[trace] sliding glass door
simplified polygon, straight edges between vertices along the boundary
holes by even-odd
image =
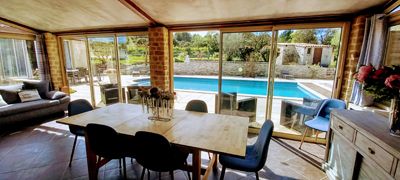
[[[331,98],[333,90],[339,55],[339,50],[341,35],[341,28],[316,28],[314,29],[284,29],[276,31],[278,35],[276,47],[277,51],[274,62],[273,94],[271,104],[271,119],[275,125],[275,134],[281,136],[298,139],[299,140],[305,129],[305,122],[313,118],[316,113],[320,101],[323,99]],[[316,133],[312,131],[306,136],[316,138]],[[324,138],[326,133],[319,133],[319,137]]]
[[[249,127],[251,132],[260,128],[266,119],[272,120],[275,126],[273,135],[294,139],[300,139],[305,127],[304,122],[312,118],[316,114],[319,102],[323,99],[331,98],[335,85],[334,81],[338,65],[342,33],[341,24],[336,27],[328,25],[332,28],[294,29],[282,28],[278,26],[263,30],[253,30],[249,28],[241,28],[222,30],[221,37],[222,47],[220,62],[219,79],[218,109],[218,113],[238,116],[249,117]],[[307,135],[307,140],[312,141],[316,138],[316,134],[311,131]],[[318,138],[324,138],[326,133],[319,133]]]
[[[95,35],[87,37],[83,36],[62,37],[64,58],[65,60],[66,69],[72,100],[77,99],[85,99],[92,103],[94,107],[101,107],[119,102],[127,102],[127,86],[135,85],[141,80],[145,79],[149,80],[149,66],[148,39],[147,35],[143,33],[139,34],[133,34],[135,35],[125,34]]]
[[[267,116],[266,107],[268,80],[268,73],[270,58],[272,39],[272,31],[252,31],[250,32],[224,32],[222,35],[222,42],[221,75],[219,101],[219,113],[238,116],[249,117],[250,121],[249,128],[260,128]]]
[[[115,36],[104,36],[100,37],[88,37],[90,63],[91,73],[93,80],[94,94],[96,106],[100,107],[103,106],[119,102],[120,101],[119,88],[119,84],[117,71],[118,71],[115,47]]]
[[[69,89],[71,100],[81,99],[85,99],[90,102],[92,102],[91,92],[92,90],[90,83],[90,78],[88,60],[86,45],[86,41],[85,37],[72,37],[70,38],[63,38],[62,42],[63,46],[63,51],[65,62],[66,69],[67,79],[69,83]]]

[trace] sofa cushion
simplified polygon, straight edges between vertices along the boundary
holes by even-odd
[[[54,100],[63,98],[64,97],[68,94],[65,93],[60,91],[49,91],[46,95],[48,99]]]
[[[0,94],[0,107],[3,106],[8,105],[4,100]]]
[[[46,93],[49,92],[49,81],[43,80],[45,81],[24,81],[23,84],[23,89],[37,89],[42,99],[46,99]]]
[[[33,101],[21,103],[5,105],[5,106],[0,107],[0,116],[6,116],[14,114],[21,113],[34,110],[48,107],[60,104],[61,103],[57,100],[42,100]],[[46,111],[46,109],[44,109],[42,110]]]
[[[66,96],[64,97],[60,99],[59,98],[59,103],[62,104],[71,102],[70,101],[70,97],[68,96]]]
[[[37,90],[35,89],[31,90],[24,90],[18,93],[19,96],[21,100],[21,102],[26,102],[40,100],[41,98]]]
[[[0,89],[0,94],[3,98],[6,103],[9,104],[19,103],[21,102],[18,94],[19,91],[8,90],[4,89]]]

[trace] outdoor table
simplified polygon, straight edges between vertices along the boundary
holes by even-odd
[[[208,175],[213,167],[216,168],[217,162],[217,154],[225,154],[240,157],[244,157],[246,152],[247,139],[249,118],[225,115],[206,113],[195,112],[180,110],[174,110],[173,118],[168,122],[149,120],[150,114],[145,113],[141,105],[117,103],[109,106],[73,116],[57,120],[58,123],[83,127],[90,123],[94,123],[106,125],[115,129],[118,133],[126,135],[134,136],[136,132],[141,131],[151,132],[160,134],[167,138],[171,143],[187,150],[192,154],[192,165],[191,169],[193,174],[193,179],[197,180],[201,178],[201,151],[205,151],[214,153],[204,174],[203,179],[207,179]],[[86,149],[89,174],[89,179],[97,179],[97,175],[95,170],[96,156],[92,152],[86,140]]]

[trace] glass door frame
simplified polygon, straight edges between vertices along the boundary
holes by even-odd
[[[265,115],[266,119],[270,119],[270,113],[268,113],[268,109],[270,109],[268,102],[269,91],[271,83],[269,83],[270,81],[270,72],[272,57],[273,59],[275,53],[273,47],[274,49],[275,44],[273,26],[267,25],[269,26],[256,26],[240,27],[224,28],[220,29],[220,32],[219,61],[218,86],[218,97],[216,107],[217,110],[216,113],[220,113],[221,107],[222,82],[223,64],[223,42],[224,38],[223,38],[225,33],[234,33],[255,32],[270,32],[272,33],[271,40],[271,52],[269,55],[269,61],[267,69],[264,70],[269,73],[268,74],[267,79],[268,85],[266,90],[266,113]],[[258,130],[254,128],[249,127],[249,131],[258,133]]]
[[[91,102],[94,107],[96,107],[95,93],[94,90],[93,78],[92,74],[90,57],[89,38],[110,37],[114,38],[114,48],[116,62],[116,66],[117,80],[119,93],[118,94],[120,103],[121,102],[123,102],[123,96],[120,73],[120,65],[118,41],[118,37],[123,36],[147,35],[148,35],[148,32],[144,31],[139,31],[141,32],[131,32],[109,33],[89,34],[67,35],[58,36],[58,42],[60,46],[60,58],[62,59],[64,71],[66,70],[65,67],[66,60],[64,52],[64,47],[65,49],[63,42],[65,40],[84,39],[85,43],[86,53],[86,59],[88,67],[89,79]],[[65,82],[69,85],[68,81],[67,80],[66,73],[67,72],[63,72],[63,78]]]
[[[218,94],[219,94],[216,105],[217,113],[220,111],[222,83],[223,41],[223,34],[226,33],[254,32],[261,31],[272,31],[270,60],[268,66],[268,76],[267,78],[269,83],[267,89],[266,119],[270,119],[272,112],[273,95],[275,75],[275,66],[277,55],[278,30],[297,29],[307,29],[330,28],[341,28],[340,46],[339,49],[338,59],[332,91],[331,98],[339,98],[344,78],[344,68],[350,32],[350,21],[338,21],[336,22],[303,23],[295,24],[280,24],[274,25],[252,26],[235,27],[217,28],[204,28],[200,29],[198,28],[179,30],[170,30],[169,33],[170,73],[171,91],[173,91],[173,76],[174,72],[173,49],[172,43],[173,39],[173,33],[176,32],[205,31],[209,30],[212,31],[219,31],[219,57],[218,90]],[[295,137],[282,133],[278,133],[274,132],[274,136],[299,140],[300,137]],[[253,130],[249,129],[249,132],[258,133],[258,130]],[[313,141],[314,138],[311,139],[306,139],[306,141]],[[326,142],[321,140],[318,142]]]
[[[274,37],[275,41],[274,46],[275,46],[273,54],[274,58],[269,63],[273,63],[271,67],[275,68],[276,60],[277,56],[277,46],[278,30],[295,30],[310,29],[333,28],[340,28],[341,30],[338,59],[336,66],[336,70],[332,90],[331,98],[339,98],[344,77],[344,68],[350,31],[350,22],[330,22],[328,23],[315,23],[301,24],[273,25],[273,31],[276,37]],[[274,88],[273,85],[275,81],[275,69],[269,74],[271,84],[272,85],[268,87],[269,91],[268,96],[267,112],[267,117],[271,118],[272,108],[268,108],[268,107],[272,107],[273,99],[273,92]],[[301,136],[280,132],[274,132],[273,134],[274,136],[296,140],[301,140]],[[320,143],[325,144],[327,138],[321,140],[320,138],[316,142],[315,138],[307,137],[306,136],[305,141],[309,142]],[[353,74],[351,71],[349,75]],[[327,137],[329,136],[327,131]]]

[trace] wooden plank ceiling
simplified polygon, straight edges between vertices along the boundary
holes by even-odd
[[[73,30],[118,27],[141,26],[145,26],[149,23],[144,19],[126,7],[117,0],[0,0],[0,17],[12,21],[40,30],[54,32]]]
[[[390,0],[246,0],[134,0],[23,0],[0,0],[0,17],[21,24],[43,31],[56,32],[79,30],[107,28],[130,27],[145,27],[151,24],[178,25],[186,25],[202,23],[213,23],[237,21],[246,21],[266,19],[287,18],[313,16],[348,14],[356,12],[387,3]]]
[[[324,15],[328,15],[352,13],[386,3],[389,0],[170,0],[166,1],[158,0],[131,0],[155,19],[167,25],[197,23],[203,23],[250,20],[281,18]]]

